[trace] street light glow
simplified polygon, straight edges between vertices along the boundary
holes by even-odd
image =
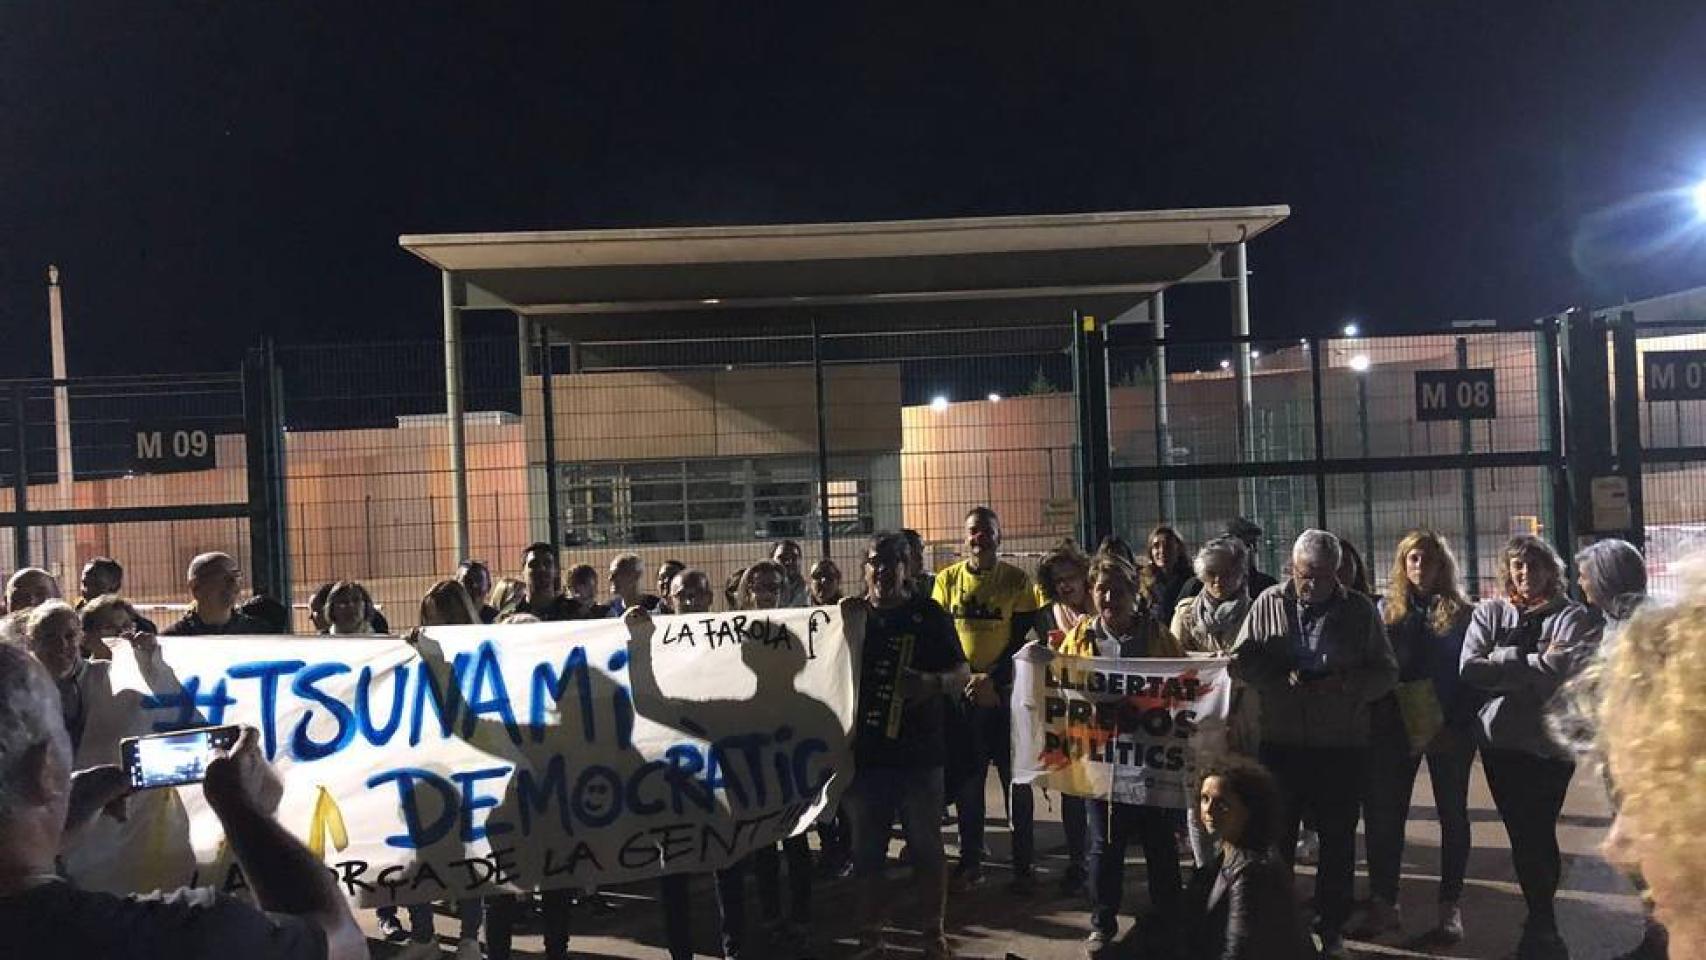
[[[1226,370],[1230,368],[1230,360],[1226,359],[1222,359],[1219,364],[1221,370]]]
[[[1365,354],[1358,354],[1351,357],[1349,361],[1349,367],[1354,371],[1358,373],[1365,373],[1370,369],[1371,363],[1370,358]]]
[[[1260,359],[1261,355],[1261,350],[1252,350],[1250,354],[1252,360]]]
[[[1691,189],[1691,195],[1696,214],[1699,218],[1706,219],[1706,180],[1702,180]]]
[[[987,395],[988,402],[995,403],[1002,401],[1002,396],[998,393],[992,392]]]
[[[949,407],[949,400],[947,396],[943,395],[938,395],[932,399],[930,406],[932,410],[939,413],[946,411]]]
[[[1343,329],[1344,336],[1353,338],[1359,336],[1360,332],[1360,326],[1354,322],[1350,322],[1345,325]]]

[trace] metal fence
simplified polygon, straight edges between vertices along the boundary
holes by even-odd
[[[1192,544],[1218,534],[1229,517],[1243,515],[1265,528],[1257,565],[1273,573],[1284,569],[1290,540],[1307,527],[1331,529],[1363,552],[1377,585],[1385,584],[1397,541],[1411,528],[1428,527],[1444,535],[1456,550],[1472,589],[1482,593],[1493,583],[1496,547],[1516,530],[1569,538],[1553,496],[1562,461],[1555,420],[1558,392],[1554,327],[1525,331],[1391,337],[1171,342],[1116,335],[1109,349],[1111,430],[1116,526],[1140,537],[1150,524],[1170,523]],[[1492,419],[1418,419],[1419,373],[1492,369],[1496,378],[1497,417]]]
[[[224,374],[8,381],[0,384],[0,475],[8,481],[0,493],[0,549],[14,567],[33,565],[49,569],[69,591],[75,588],[82,563],[96,555],[118,557],[125,566],[125,591],[139,606],[160,609],[183,603],[187,562],[200,551],[228,551],[246,566],[250,555],[243,376]]]
[[[1647,542],[1656,589],[1674,588],[1678,560],[1706,545],[1706,381],[1706,322],[1634,326],[1578,316],[1565,324],[1394,337],[1154,341],[1145,328],[1114,326],[1096,355],[1077,320],[991,330],[968,326],[916,331],[590,340],[547,344],[499,335],[464,345],[469,554],[512,576],[527,543],[549,539],[561,545],[565,568],[587,562],[604,574],[614,554],[638,551],[649,567],[678,558],[722,579],[790,538],[857,578],[861,542],[874,529],[916,528],[937,568],[957,557],[965,510],[981,503],[1001,513],[1009,556],[1027,566],[1062,538],[1116,532],[1141,545],[1150,526],[1169,522],[1194,547],[1241,514],[1265,528],[1258,565],[1281,574],[1288,542],[1305,527],[1326,526],[1359,547],[1381,586],[1403,532],[1425,525],[1446,535],[1480,595],[1493,589],[1497,547],[1514,532],[1541,533],[1567,553],[1584,537],[1618,531],[1614,480],[1633,474],[1626,535]],[[218,548],[255,567],[257,583],[284,583],[298,606],[322,583],[347,578],[365,582],[397,628],[414,624],[419,596],[459,563],[440,342],[294,347],[254,359],[243,374],[0,383],[0,546],[15,565],[48,565],[69,587],[88,556],[114,555],[127,565],[126,592],[146,606],[181,604],[188,558]],[[1421,409],[1430,376],[1488,377],[1488,408],[1439,418]],[[1627,428],[1595,427],[1609,406]],[[1657,381],[1648,367],[1655,356],[1672,364]],[[274,430],[278,456],[256,456]],[[1603,457],[1588,439],[1612,434]]]

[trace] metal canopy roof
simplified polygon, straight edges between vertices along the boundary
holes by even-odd
[[[509,309],[579,336],[634,335],[637,327],[652,335],[742,327],[771,330],[811,316],[839,329],[867,329],[906,323],[970,320],[993,324],[1027,322],[1085,308],[1111,317],[1173,284],[1196,278],[1221,279],[1220,250],[1263,233],[1290,214],[1286,205],[1256,207],[844,223],[401,236],[399,245],[449,274],[459,286],[460,307]]]

